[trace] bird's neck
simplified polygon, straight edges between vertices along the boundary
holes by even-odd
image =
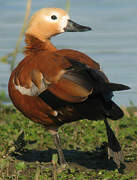
[[[45,50],[48,51],[55,51],[57,50],[55,46],[51,43],[50,39],[46,39],[43,41],[42,41],[39,39],[29,34],[26,34],[25,36],[25,40],[26,44],[24,52],[26,56],[27,55],[37,52]]]

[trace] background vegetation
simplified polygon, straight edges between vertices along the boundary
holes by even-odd
[[[93,121],[83,120],[65,125],[60,128],[59,133],[61,137],[64,153],[70,167],[70,169],[61,172],[57,159],[57,153],[51,135],[43,128],[39,125],[34,123],[27,119],[19,112],[11,106],[2,106],[0,109],[0,131],[1,135],[0,142],[0,176],[1,180],[15,179],[24,180],[70,180],[94,180],[98,179],[103,180],[129,180],[131,179],[136,180],[137,178],[137,123],[135,115],[133,113],[133,109],[128,109],[128,115],[118,121],[110,121],[112,127],[115,131],[122,145],[123,152],[125,157],[125,165],[119,172],[112,160],[107,160],[107,148],[106,144],[107,139],[104,124],[102,121]]]

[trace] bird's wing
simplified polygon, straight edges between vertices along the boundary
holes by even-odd
[[[67,63],[63,64],[63,68],[65,69],[65,73],[63,74],[58,82],[58,83],[53,84],[48,88],[53,94],[62,99],[69,102],[79,102],[83,101],[88,98],[89,95],[93,93],[100,93],[107,98],[111,98],[112,96],[112,91],[122,90],[129,89],[129,87],[120,84],[110,83],[107,78],[105,74],[101,71],[99,64],[97,63],[86,55],[80,52],[72,50],[68,50],[66,49],[64,50],[60,50],[56,52],[57,55],[64,56],[64,58],[63,62],[67,60]]]
[[[93,91],[94,85],[93,80],[88,70],[92,68],[92,69],[99,70],[100,68],[99,64],[83,53],[73,50],[63,49],[65,50],[58,50],[55,54],[57,55],[55,56],[63,57],[61,62],[61,58],[57,58],[56,61],[64,68],[65,72],[61,77],[59,81],[58,82],[53,84],[48,88],[50,92],[51,92],[56,96],[66,101],[71,102],[81,102],[88,98],[88,97]]]
[[[37,96],[47,89],[47,88],[54,94],[67,101],[74,102],[80,102],[87,98],[90,93],[91,93],[92,89],[88,79],[88,75],[84,77],[81,73],[77,72],[77,67],[69,60],[73,54],[73,59],[76,59],[79,66],[85,69],[85,66],[80,62],[83,58],[83,61],[89,62],[90,65],[94,67],[98,67],[96,63],[91,63],[88,57],[82,53],[76,51],[76,53],[68,50],[69,51],[65,50],[65,52],[63,51],[58,51],[53,53],[45,52],[40,52],[34,55],[30,56],[26,56],[24,60],[19,64],[15,71],[14,80],[15,85],[16,89],[20,91],[23,95],[24,94],[32,96]],[[73,79],[69,78],[71,73],[71,76],[73,75]],[[73,73],[72,71],[73,68]]]
[[[15,85],[17,90],[24,94],[32,96],[36,96],[40,95],[44,91],[48,90],[52,93],[57,97],[65,101],[73,103],[81,102],[88,98],[88,97],[92,92],[97,93],[101,93],[99,92],[105,93],[113,91],[113,89],[117,90],[121,90],[127,87],[120,85],[116,87],[113,83],[112,87],[105,75],[100,69],[99,65],[93,60],[84,54],[77,51],[69,50],[60,50],[53,53],[48,53],[42,52],[34,57],[29,57],[29,61],[27,58],[19,65],[14,78]]]

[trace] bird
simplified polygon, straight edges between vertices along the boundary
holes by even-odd
[[[13,71],[11,74],[8,85],[9,95],[15,107],[25,116],[34,122],[40,124],[53,135],[59,158],[60,164],[62,167],[66,167],[67,163],[61,147],[61,141],[58,132],[59,127],[66,123],[77,121],[81,119],[96,120],[103,120],[105,124],[108,140],[108,158],[112,158],[118,168],[123,161],[123,156],[120,144],[115,135],[108,122],[108,118],[114,120],[122,118],[124,114],[120,108],[112,99],[113,95],[113,91],[127,90],[130,88],[125,85],[110,82],[98,63],[83,52],[71,49],[58,49],[52,44],[51,39],[52,37],[65,32],[84,32],[92,30],[89,26],[81,25],[71,20],[69,15],[65,10],[58,8],[42,8],[33,14],[28,24],[25,34],[25,42],[26,44],[24,52],[24,57]]]

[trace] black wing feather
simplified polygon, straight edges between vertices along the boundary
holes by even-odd
[[[69,59],[69,61],[71,64],[71,65],[67,70],[66,68],[67,72],[63,75],[63,79],[64,78],[68,79],[85,88],[89,90],[93,89],[93,92],[96,93],[100,93],[104,94],[109,93],[113,91],[127,90],[130,89],[128,86],[120,84],[114,83],[110,83],[103,72],[101,70],[97,70],[90,67],[89,66],[71,59]]]

